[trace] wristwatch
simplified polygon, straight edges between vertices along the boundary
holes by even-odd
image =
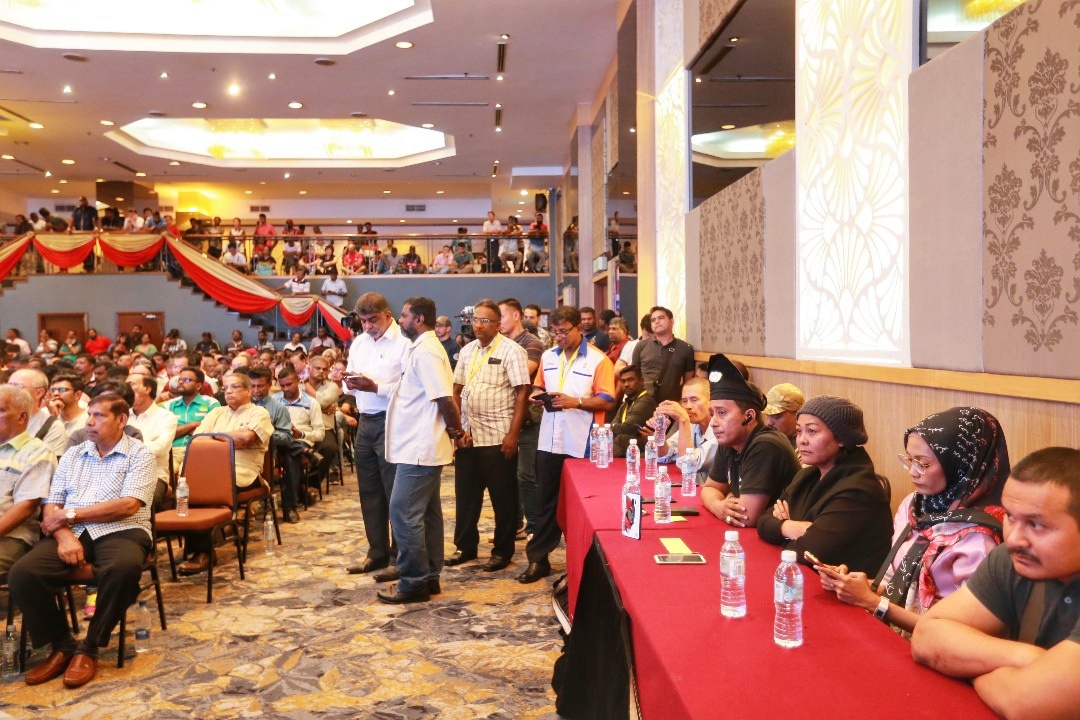
[[[70,508],[65,510],[65,515],[67,519],[69,526],[75,524],[76,514],[77,512],[75,508]]]
[[[873,612],[874,617],[886,623],[886,616],[890,606],[890,602],[887,597],[881,597],[876,609]]]

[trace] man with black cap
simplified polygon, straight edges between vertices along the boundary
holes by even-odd
[[[746,381],[732,362],[721,353],[710,357],[709,368],[711,428],[719,446],[708,479],[702,489],[702,503],[710,512],[734,527],[754,527],[760,516],[768,510],[801,467],[786,437],[763,422],[762,413],[767,404],[765,395],[754,385]]]

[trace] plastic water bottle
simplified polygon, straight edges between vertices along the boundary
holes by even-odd
[[[654,494],[655,498],[654,509],[654,521],[660,524],[671,523],[671,483],[667,473],[667,468],[662,466],[658,470],[654,486]]]
[[[135,636],[134,649],[137,654],[143,654],[149,652],[152,634],[151,633],[151,618],[146,599],[140,599],[135,614]]]
[[[189,502],[190,490],[185,476],[180,476],[178,480],[177,487],[175,493],[177,515],[181,517],[185,517],[189,515]]]
[[[274,556],[276,552],[276,535],[273,516],[270,513],[269,508],[263,515],[265,515],[263,531],[264,551],[265,555],[270,556]]]
[[[599,429],[600,427],[598,423],[593,423],[590,434],[590,460],[595,466],[598,462],[599,458],[599,444],[600,440],[599,435]]]
[[[597,451],[596,467],[602,469],[609,467],[608,456],[608,447],[611,443],[611,432],[606,425],[599,428],[597,432]]]
[[[650,437],[646,443],[644,456],[645,458],[645,478],[646,482],[655,482],[658,472],[658,463],[659,447],[654,437]]]
[[[632,474],[636,480],[640,481],[640,451],[638,447],[636,439],[630,439],[626,454],[627,473],[628,477]]]
[[[606,438],[606,443],[605,447],[606,453],[606,461],[607,465],[611,465],[614,460],[614,435],[610,424],[605,424],[604,426]]]
[[[6,626],[6,631],[3,638],[2,657],[2,667],[0,667],[0,675],[5,682],[13,680],[18,676],[19,672],[18,652],[19,642],[13,623]]]
[[[777,569],[774,578],[774,601],[775,607],[774,640],[777,645],[787,648],[801,647],[803,640],[802,612],[803,602],[803,579],[801,571],[797,566],[795,550],[783,550],[781,558],[781,563]]]
[[[725,617],[740,618],[746,616],[745,576],[746,578],[745,559],[745,553],[739,541],[738,531],[729,530],[725,532],[725,540],[720,553],[720,583],[721,614]]]
[[[663,446],[666,442],[666,431],[669,420],[667,416],[661,413],[656,413],[654,416],[654,425],[656,429],[654,435],[657,441],[658,446]]]

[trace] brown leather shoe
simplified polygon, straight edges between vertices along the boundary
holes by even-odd
[[[179,565],[177,570],[180,575],[193,575],[205,572],[209,569],[210,559],[208,553],[196,553],[193,557]]]
[[[76,652],[67,668],[64,674],[64,685],[68,688],[80,688],[94,678],[97,669],[98,659],[84,653]]]
[[[68,666],[74,654],[74,650],[66,651],[54,650],[45,661],[26,673],[25,680],[27,685],[38,685],[49,681],[63,674]]]

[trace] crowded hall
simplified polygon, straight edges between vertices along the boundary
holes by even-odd
[[[652,719],[773,718],[1080,718],[1080,296],[1080,2],[1073,0],[911,0],[851,3],[804,0],[404,0],[395,3],[239,0],[133,3],[38,0],[0,6],[0,570],[0,716],[7,717]]]

